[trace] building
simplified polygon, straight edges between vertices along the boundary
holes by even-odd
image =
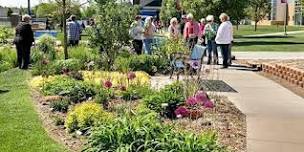
[[[1,7],[0,5],[0,17],[7,17],[7,13],[9,9],[8,7]],[[19,14],[20,10],[19,8],[12,8],[10,9],[14,12],[12,13],[16,13]]]
[[[286,12],[287,12],[287,21],[288,25],[303,25],[303,20],[302,11],[303,9],[301,4],[301,0],[288,0],[288,3],[282,3],[282,0],[270,0],[271,6],[271,12],[266,18],[266,19],[259,22],[260,25],[283,25],[285,21],[286,16]],[[286,11],[286,6],[288,8]]]

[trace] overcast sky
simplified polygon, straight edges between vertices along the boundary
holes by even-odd
[[[26,7],[27,7],[27,1],[29,0],[0,0],[0,6],[16,7],[21,7],[19,6]],[[34,6],[40,3],[40,2],[47,1],[49,0],[31,0],[31,6]],[[80,2],[84,2],[87,0],[80,0]]]

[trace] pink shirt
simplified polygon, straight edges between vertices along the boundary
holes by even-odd
[[[197,35],[201,38],[204,34],[205,24],[201,23],[199,25],[199,35]]]
[[[199,24],[197,22],[193,21],[189,21],[185,24],[184,33],[184,39],[193,38],[198,37],[199,35]]]

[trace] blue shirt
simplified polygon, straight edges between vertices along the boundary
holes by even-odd
[[[79,40],[80,38],[81,28],[80,24],[76,21],[72,21],[67,23],[68,33],[68,39],[71,40]]]

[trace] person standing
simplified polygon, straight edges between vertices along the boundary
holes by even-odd
[[[144,38],[143,43],[144,41],[144,46],[145,54],[147,54],[151,55],[152,53],[152,45],[154,37],[155,30],[156,30],[154,25],[152,23],[152,17],[148,17],[145,19],[144,28]]]
[[[205,39],[204,31],[206,23],[205,17],[204,19],[203,17],[200,21],[199,26],[199,38],[201,42],[201,45],[206,46]]]
[[[214,21],[214,16],[212,15],[208,15],[206,19],[207,20],[207,24],[205,26],[204,30],[203,34],[204,33],[207,44],[208,52],[208,59],[207,64],[211,64],[213,58],[213,60],[214,64],[218,64],[218,55],[217,46],[215,40],[218,29],[218,23],[217,25]]]
[[[176,19],[175,17],[170,20],[170,25],[168,29],[169,35],[170,33],[170,38],[173,39],[177,40],[179,37],[178,22],[177,17]]]
[[[226,13],[222,13],[220,16],[221,24],[218,30],[218,32],[215,39],[216,43],[220,46],[223,57],[223,68],[228,68],[229,49],[229,46],[233,40],[233,28],[231,22],[229,21],[229,17]]]
[[[78,45],[79,43],[81,31],[81,25],[76,21],[76,17],[75,15],[71,15],[70,20],[67,22],[68,34],[69,45],[74,46]]]
[[[191,13],[187,15],[187,21],[189,21],[185,24],[184,33],[184,38],[188,44],[189,49],[192,50],[197,43],[198,42],[199,30],[199,24],[194,20],[193,13],[192,15]]]
[[[34,36],[30,22],[31,18],[32,17],[28,15],[24,15],[22,18],[22,22],[21,22],[17,25],[15,34],[14,43],[16,45],[17,53],[17,57],[18,65],[19,69],[28,69],[30,61],[30,52],[32,44],[34,41]]]
[[[136,15],[135,20],[131,25],[131,27],[129,33],[130,35],[133,39],[133,46],[135,50],[135,51],[139,56],[142,52],[143,44],[143,37],[144,29],[142,25],[141,18],[141,16],[137,16]]]

